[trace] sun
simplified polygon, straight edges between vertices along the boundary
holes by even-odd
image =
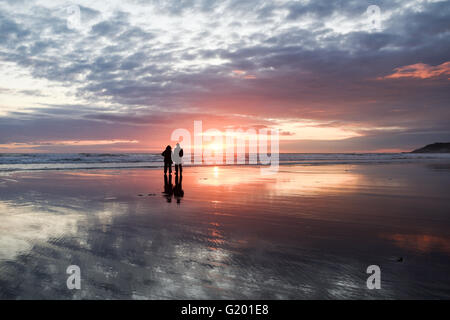
[[[213,173],[215,178],[217,178],[219,175],[219,167],[215,166],[214,168],[213,166]]]
[[[223,149],[223,145],[219,143],[212,143],[208,145],[207,144],[207,148],[215,152],[222,151]]]

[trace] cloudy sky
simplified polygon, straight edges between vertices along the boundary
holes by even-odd
[[[202,120],[204,128],[278,128],[281,133],[281,152],[332,152],[405,151],[438,141],[450,141],[450,1],[401,0],[341,1],[318,0],[304,1],[223,0],[125,1],[48,1],[0,0],[0,152],[145,152],[159,150],[169,142],[172,131],[178,128],[193,130],[193,120]]]

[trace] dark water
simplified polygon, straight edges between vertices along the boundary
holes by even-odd
[[[450,298],[450,195],[450,170],[446,163],[427,164],[396,164],[283,166],[276,175],[261,176],[258,167],[221,167],[185,168],[182,182],[174,194],[175,177],[164,186],[163,174],[156,169],[18,172],[0,176],[0,299],[262,299],[303,299]],[[381,290],[369,290],[366,286],[366,267],[376,264],[381,268]],[[78,265],[81,270],[81,290],[68,290],[66,268],[70,265]]]

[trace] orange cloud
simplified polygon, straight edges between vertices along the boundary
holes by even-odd
[[[243,70],[233,70],[233,76],[238,77],[245,79],[256,79],[257,77],[255,75],[251,74],[247,74],[247,72]]]
[[[140,142],[137,140],[122,140],[115,139],[111,140],[76,140],[54,141],[44,141],[32,143],[20,143],[0,144],[0,148],[13,149],[32,148],[44,146],[92,146],[103,145],[126,144],[135,144]]]
[[[449,61],[436,66],[431,66],[426,64],[420,63],[405,66],[393,69],[396,71],[392,74],[384,77],[378,78],[380,80],[389,79],[408,78],[412,78],[425,79],[438,77],[444,75],[450,75],[450,61]]]
[[[126,144],[128,143],[135,144],[140,142],[137,140],[125,140],[114,139],[110,140],[75,140],[53,141],[47,141],[40,144],[62,145],[69,145],[88,146],[102,145],[121,144]]]

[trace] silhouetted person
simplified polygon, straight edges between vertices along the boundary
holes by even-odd
[[[172,183],[172,176],[170,173],[168,178],[166,174],[164,176],[164,191],[163,193],[167,201],[167,202],[171,202],[173,193],[174,193],[174,189]]]
[[[172,152],[171,147],[172,146],[168,145],[165,150],[166,151],[163,151],[161,155],[164,157],[164,173],[167,174],[167,169],[169,169],[169,174],[173,173],[172,172],[172,166],[171,166],[173,162],[172,159]]]
[[[177,143],[175,148],[173,152],[173,158],[175,165],[175,173],[177,176],[179,171],[181,176],[182,172],[182,164],[183,150],[181,147],[179,143]]]
[[[177,174],[175,177],[175,186],[173,189],[173,194],[176,199],[178,204],[180,203],[181,199],[184,195],[184,192],[182,188],[182,176],[181,173],[179,178]]]

